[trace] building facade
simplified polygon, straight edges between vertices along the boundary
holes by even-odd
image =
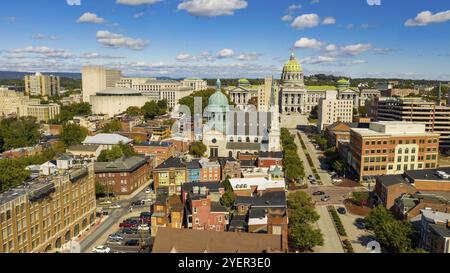
[[[86,66],[82,68],[82,86],[83,102],[90,102],[91,96],[94,96],[96,93],[106,89],[115,87],[117,82],[122,78],[122,72],[118,70],[109,69],[99,66]]]
[[[432,169],[437,167],[439,138],[439,134],[427,133],[425,130],[425,125],[405,122],[376,122],[370,124],[369,128],[352,128],[350,135],[350,153],[349,164],[359,177],[361,181],[373,181],[375,176],[390,174],[401,174],[409,170],[415,170]]]
[[[60,249],[83,231],[95,222],[96,203],[95,198],[95,178],[93,164],[86,166],[74,167],[63,175],[54,176],[49,179],[36,179],[23,185],[0,194],[0,253],[35,253],[52,252]]]
[[[339,99],[337,91],[326,91],[326,97],[320,100],[318,110],[318,127],[319,131],[321,131],[328,126],[338,121],[345,122],[352,122],[353,116],[354,100],[354,96],[345,97],[345,99],[341,97]]]
[[[186,78],[181,82],[182,86],[187,87],[194,91],[199,91],[206,90],[208,87],[207,81],[197,78]]]
[[[25,94],[32,96],[55,96],[59,94],[61,88],[60,85],[60,79],[58,76],[48,75],[44,75],[40,73],[36,73],[35,75],[27,75],[24,77],[25,85]]]

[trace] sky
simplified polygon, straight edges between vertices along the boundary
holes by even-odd
[[[307,75],[323,73],[356,78],[360,77],[450,80],[450,1],[445,0],[228,0],[16,0],[0,2],[0,70],[6,71],[43,72],[80,72],[82,65],[102,65],[123,70],[124,74],[132,76],[226,78],[254,78],[272,75],[279,79],[283,65],[289,58],[291,51],[295,52]]]

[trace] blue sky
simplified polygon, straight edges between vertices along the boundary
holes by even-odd
[[[99,64],[121,69],[129,75],[182,77],[187,76],[196,76],[209,78],[278,76],[293,47],[307,74],[329,73],[354,77],[396,77],[405,78],[450,80],[450,2],[438,0],[203,0],[16,0],[0,2],[0,34],[2,38],[0,45],[0,70],[79,72],[82,65]],[[69,5],[68,2],[80,2],[80,5]]]

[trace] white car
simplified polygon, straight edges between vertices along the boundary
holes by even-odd
[[[138,230],[141,231],[149,231],[150,229],[150,227],[149,226],[145,224],[141,224],[140,226],[139,224]]]
[[[150,189],[146,189],[145,192],[147,194],[151,194],[152,192],[152,190]]]
[[[118,209],[122,207],[118,204],[114,204],[109,207],[111,209]]]
[[[113,203],[110,201],[103,201],[105,202],[101,202],[99,205],[103,206],[110,205]]]
[[[108,247],[106,247],[102,245],[101,245],[99,246],[98,246],[94,248],[93,247],[93,252],[96,253],[110,253],[111,249]]]
[[[340,183],[344,181],[341,179],[333,179],[333,183]]]

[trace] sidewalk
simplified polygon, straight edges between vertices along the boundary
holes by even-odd
[[[101,224],[107,220],[109,216],[102,216],[100,219],[96,220],[95,224],[92,226],[88,227],[85,231],[80,234],[82,235],[78,237],[73,241],[80,243],[86,238],[94,232]]]

